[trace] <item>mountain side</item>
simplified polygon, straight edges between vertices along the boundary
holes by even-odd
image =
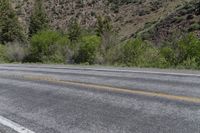
[[[157,44],[158,44],[163,41],[167,41],[167,39],[174,35],[174,36],[178,36],[178,34],[191,32],[196,33],[196,35],[200,37],[200,1],[198,0],[194,0],[186,5],[180,8],[179,8],[172,13],[167,16],[161,20],[156,23],[152,25],[147,28],[145,28],[139,32],[137,33],[143,36],[143,38],[151,41]]]
[[[61,29],[67,30],[70,19],[74,17],[78,19],[82,27],[86,28],[90,28],[95,26],[96,20],[96,16],[105,16],[109,17],[112,21],[113,26],[114,30],[118,32],[121,39],[129,38],[133,36],[142,29],[146,28],[148,24],[153,24],[159,21],[173,13],[176,9],[182,7],[189,2],[194,0],[54,0],[48,1],[50,0],[44,0],[44,7],[49,17],[51,26],[56,29]],[[13,7],[16,11],[20,21],[24,27],[25,30],[27,31],[29,25],[30,17],[34,7],[35,0],[11,0]]]

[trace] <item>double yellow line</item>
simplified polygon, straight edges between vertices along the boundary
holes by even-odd
[[[177,95],[165,94],[167,93],[153,92],[140,90],[136,90],[123,88],[119,88],[110,86],[94,84],[79,82],[71,81],[67,81],[61,80],[54,78],[50,77],[46,77],[30,76],[22,76],[23,79],[30,80],[49,81],[47,82],[62,84],[76,86],[87,88],[90,88],[98,90],[108,91],[122,93],[134,94],[139,95],[151,97],[163,98],[171,100],[182,101],[186,102],[195,103],[199,104],[200,102],[200,98],[196,97],[183,96]]]

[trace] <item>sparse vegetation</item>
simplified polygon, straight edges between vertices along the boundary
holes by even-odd
[[[10,62],[22,62],[25,57],[27,54],[27,50],[21,43],[17,42],[13,42],[11,43],[7,43],[6,45],[6,49],[5,53],[6,59]]]

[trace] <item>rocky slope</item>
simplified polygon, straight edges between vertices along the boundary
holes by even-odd
[[[189,19],[180,20],[179,19],[180,23],[171,19],[171,15],[176,14],[176,10],[184,7],[187,3],[196,0],[44,0],[45,9],[49,17],[51,24],[55,29],[67,29],[69,21],[72,17],[76,17],[80,23],[84,27],[94,27],[96,20],[96,15],[109,16],[111,19],[115,30],[118,31],[119,35],[122,39],[131,37],[142,31],[147,28],[158,23],[162,23],[157,25],[157,29],[161,30],[156,31],[154,35],[162,33],[162,37],[169,33],[162,32],[166,28],[166,30],[170,30],[177,26],[182,26],[191,24],[186,21]],[[11,0],[13,7],[16,11],[20,21],[23,25],[26,30],[28,27],[30,14],[32,13],[34,2],[36,0]],[[188,13],[182,14],[178,13],[177,17],[189,17]],[[199,21],[199,16],[195,14],[191,16],[193,16],[192,21],[195,17],[195,21]],[[164,24],[167,20],[169,25]],[[189,14],[194,14],[194,12],[189,12]],[[156,40],[156,38],[153,39]]]
[[[182,33],[193,32],[200,38],[200,2],[199,0],[193,1],[182,7],[177,9],[172,13],[156,23],[147,28],[145,28],[139,32],[140,35],[141,33],[143,37],[159,44],[160,41],[164,41],[170,37],[171,36],[177,36]]]

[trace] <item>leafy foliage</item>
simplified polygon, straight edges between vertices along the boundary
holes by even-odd
[[[138,60],[140,55],[141,55],[145,48],[145,44],[144,43],[141,39],[138,38],[134,40],[130,40],[123,45],[122,48],[122,55],[121,59],[122,63],[123,63],[129,66],[138,65]]]
[[[76,63],[85,63],[94,64],[95,62],[96,54],[100,44],[100,38],[98,36],[94,35],[87,35],[89,36],[84,36],[81,41],[80,47],[78,53],[78,55],[76,55],[75,60]]]
[[[200,41],[198,37],[192,34],[189,34],[184,36],[179,40],[177,41],[175,43],[176,46],[174,47],[167,45],[169,46],[164,47],[161,49],[161,53],[170,64],[174,66],[182,65],[187,64],[186,61],[193,62],[198,63],[196,64],[200,65]]]
[[[31,54],[28,60],[30,60],[33,62],[52,62],[50,61],[57,63],[65,62],[65,56],[68,43],[69,42],[67,37],[57,32],[49,30],[41,31],[34,35],[33,36],[31,39],[31,48],[30,50]]]

